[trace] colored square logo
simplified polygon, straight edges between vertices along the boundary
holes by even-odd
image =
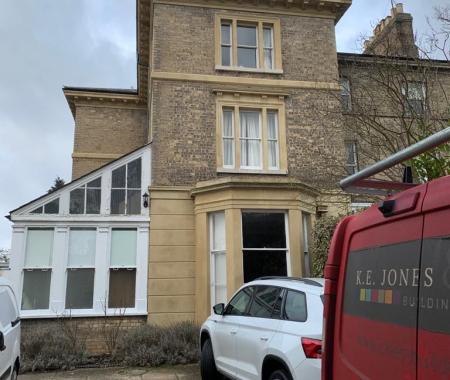
[[[385,290],[384,293],[385,296],[384,301],[385,304],[392,304],[393,298],[392,300],[393,295],[392,292],[393,294],[392,290]]]
[[[360,291],[360,301],[365,301],[365,289],[361,288]]]
[[[369,302],[371,301],[371,289],[366,289],[366,301]]]
[[[372,289],[371,294],[371,300],[372,302],[377,303],[378,301],[378,290],[376,289]]]
[[[401,295],[399,291],[394,291],[393,294],[393,303],[397,305],[401,303]]]
[[[385,302],[385,291],[381,289],[379,289],[378,292],[378,301],[376,302],[384,304]]]

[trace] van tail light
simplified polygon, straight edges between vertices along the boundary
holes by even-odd
[[[305,354],[306,358],[319,359],[321,359],[322,355],[322,342],[321,340],[306,338],[302,338],[301,340],[303,349]]]

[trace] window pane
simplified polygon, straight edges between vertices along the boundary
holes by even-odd
[[[125,190],[112,190],[111,193],[111,214],[125,214]]]
[[[238,66],[244,67],[255,68],[257,67],[257,49],[255,48],[245,48],[239,47],[238,50]]]
[[[74,267],[87,266],[95,266],[96,238],[96,229],[81,229],[72,228],[70,230],[69,243],[68,266]]]
[[[281,288],[279,288],[268,286],[258,286],[255,290],[255,295],[249,311],[250,316],[254,317],[267,318],[271,318],[274,306],[281,292]]]
[[[29,268],[46,267],[51,266],[52,253],[53,241],[53,229],[28,229],[27,235],[26,252],[26,257],[25,266]]]
[[[101,177],[100,177],[96,179],[88,183],[87,182],[87,187],[90,188],[101,188]]]
[[[127,215],[139,215],[141,212],[141,191],[139,190],[128,190],[127,193]]]
[[[225,66],[230,66],[231,64],[231,48],[227,46],[223,46],[221,47],[222,65]]]
[[[277,168],[278,166],[278,145],[277,141],[269,141],[269,167],[272,168]]]
[[[226,138],[225,140],[224,138],[224,142],[223,151],[224,149],[223,155],[224,153],[223,164],[226,166],[234,166],[234,154],[233,150],[234,144],[234,140],[231,138]]]
[[[273,49],[264,49],[264,64],[266,69],[272,69],[273,67],[272,50]]]
[[[111,237],[111,266],[135,266],[136,262],[136,249],[137,229],[113,229]]]
[[[258,140],[241,140],[241,166],[259,168],[261,165],[260,161],[261,157],[261,152],[260,150],[261,146],[261,142]]]
[[[93,305],[93,296],[95,269],[69,269],[67,273],[67,281],[66,294],[65,309],[92,309]]]
[[[220,303],[226,303],[227,297],[227,281],[226,276],[227,278],[226,263],[226,253],[219,253],[213,255],[215,263],[214,262],[215,278],[215,294],[216,298],[215,300],[215,304]]]
[[[243,26],[238,25],[237,28],[237,35],[238,45],[241,46],[247,46],[256,47],[257,45],[257,31],[256,26]]]
[[[243,248],[286,248],[285,219],[285,213],[251,213],[245,212],[242,214],[243,232]]]
[[[268,27],[265,27],[264,30],[264,47],[267,48],[271,48],[273,47],[272,40],[272,28]]]
[[[24,272],[23,289],[21,310],[26,310],[49,309],[49,299],[51,275],[51,271],[34,270],[30,271],[26,270]]]
[[[248,287],[243,289],[238,293],[233,298],[228,305],[226,309],[226,314],[231,315],[245,315],[245,312],[249,303],[251,299],[251,288]]]
[[[132,188],[136,189],[141,188],[141,160],[140,158],[138,159],[133,161],[128,164],[127,175],[127,188]]]
[[[278,116],[277,112],[276,112],[271,111],[267,113],[268,123],[268,138],[271,139],[276,140],[278,137]]]
[[[226,249],[225,232],[225,212],[219,212],[211,214],[212,222],[212,238],[213,240],[212,249],[218,251],[222,251]]]
[[[356,147],[354,142],[348,142],[350,143],[346,143],[347,159],[347,164],[351,164],[352,165],[356,163],[355,160],[355,149]]]
[[[116,270],[110,270],[109,288],[108,307],[111,308],[135,308],[135,294],[136,272],[135,268],[131,270],[125,269],[120,269]]]
[[[58,198],[44,205],[44,213],[47,214],[58,214],[59,212],[59,198]]]
[[[42,206],[32,211],[31,210],[31,214],[42,214],[43,212],[43,208]]]
[[[287,276],[286,251],[244,251],[243,255],[244,257],[244,282],[249,282],[263,276]]]
[[[241,111],[240,114],[241,133],[241,137],[248,138],[260,138],[260,130],[259,126],[260,118],[260,112],[256,111]]]
[[[285,305],[285,315],[287,320],[302,322],[306,321],[307,314],[306,309],[306,299],[305,294],[297,292],[292,291],[288,291],[287,293]]]
[[[101,193],[101,189],[92,189],[88,188],[86,192],[86,213],[89,214],[98,214],[100,213]]]
[[[84,204],[85,188],[83,187],[74,190],[70,192],[70,214],[83,214],[84,212]]]
[[[223,112],[223,137],[233,137],[233,112],[234,111],[225,109]]]
[[[126,171],[126,167],[125,165],[123,166],[118,168],[112,171],[112,187],[115,188],[125,188],[125,179]]]
[[[221,27],[221,44],[226,45],[231,45],[231,25],[229,24],[222,24]]]

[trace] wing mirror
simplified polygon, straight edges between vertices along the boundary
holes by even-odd
[[[224,303],[220,303],[213,306],[214,313],[218,315],[223,315],[225,307]]]
[[[5,350],[6,348],[6,346],[4,344],[4,337],[3,332],[0,332],[0,352]]]

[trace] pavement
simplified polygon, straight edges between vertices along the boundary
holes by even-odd
[[[131,368],[79,369],[71,371],[59,372],[61,371],[49,372],[26,373],[19,376],[19,380],[58,380],[62,379],[81,380],[101,380],[105,379],[114,380],[201,380],[199,366],[195,365],[176,366],[155,368]]]

